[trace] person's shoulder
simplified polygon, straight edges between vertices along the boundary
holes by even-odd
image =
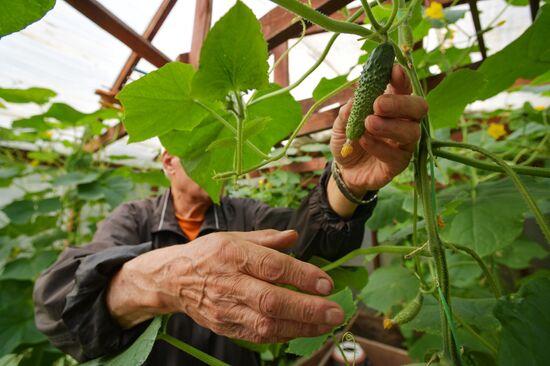
[[[137,200],[133,200],[125,202],[120,205],[114,210],[113,209],[112,215],[121,214],[126,214],[130,213],[145,216],[153,215],[156,210],[162,205],[162,198],[166,195],[162,194]]]

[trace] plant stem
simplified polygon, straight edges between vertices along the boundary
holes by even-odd
[[[214,110],[205,104],[197,100],[194,100],[195,103],[200,106],[211,114],[215,118],[236,135],[237,135],[237,129],[226,120]],[[248,146],[255,152],[264,159],[269,157],[263,152],[249,140],[246,140],[245,142],[247,146]]]
[[[440,301],[443,306],[444,312],[448,322],[450,330],[453,340],[454,347],[452,347],[457,357],[453,357],[453,364],[456,366],[462,366],[462,361],[458,347],[457,333],[454,325],[453,318],[451,311],[446,299],[443,295],[441,287],[437,287],[439,297]]]
[[[453,153],[444,151],[437,148],[435,148],[434,155],[443,158],[453,161],[459,162],[466,165],[490,171],[505,173],[505,170],[501,166],[494,164],[488,163],[478,160],[461,156]],[[516,173],[522,175],[545,177],[550,178],[550,169],[546,168],[527,167],[514,165],[509,165],[510,169],[511,169]]]
[[[434,147],[453,147],[466,149],[478,152],[479,153],[494,161],[498,165],[499,165],[510,178],[531,210],[548,243],[550,243],[550,230],[545,221],[545,219],[537,204],[533,198],[514,171],[505,161],[486,150],[480,147],[470,144],[446,141],[433,141],[432,143]]]
[[[328,31],[343,33],[354,34],[363,37],[367,37],[372,36],[373,32],[359,25],[345,21],[337,21],[296,0],[270,0],[274,3],[302,17]]]
[[[393,0],[392,8],[392,12],[386,23],[384,25],[382,29],[382,33],[386,35],[388,31],[392,25],[396,17],[399,6],[399,0]]]
[[[382,253],[393,254],[407,255],[414,251],[418,250],[419,248],[400,246],[386,246],[385,245],[373,247],[356,249],[342,257],[321,268],[322,270],[326,272],[336,268],[354,258],[360,256],[365,256],[373,254],[378,254]],[[425,250],[419,251],[419,255],[426,256],[430,256],[429,252]]]
[[[296,137],[303,126],[311,116],[315,110],[326,101],[343,90],[349,87],[354,84],[357,80],[357,78],[344,83],[340,86],[320,99],[310,107],[308,111],[303,117],[301,121],[291,135],[284,146],[279,154],[269,157],[265,159],[261,162],[254,166],[249,168],[242,171],[241,174],[245,174],[255,170],[259,169],[267,164],[280,159],[284,156],[290,147],[292,142]],[[235,170],[229,172],[219,173],[213,176],[214,179],[225,179],[230,177],[236,174]]]
[[[481,269],[488,281],[492,291],[496,299],[500,298],[502,295],[501,291],[496,282],[493,276],[479,255],[472,249],[465,246],[454,244],[448,243],[444,243],[447,247],[455,251],[460,251],[465,253],[473,258],[477,263]]]
[[[325,59],[336,40],[340,35],[340,33],[334,33],[329,40],[325,47],[323,51],[317,60],[300,78],[293,83],[285,87],[272,92],[261,96],[257,98],[251,98],[248,103],[249,106],[253,105],[263,100],[279,95],[283,94],[292,90],[298,86],[310,75],[318,68]],[[363,9],[359,9],[346,20],[349,21],[353,21],[357,19],[363,13]]]
[[[156,338],[164,341],[188,354],[207,364],[211,366],[230,366],[230,365],[202,351],[180,340],[165,333],[159,333]]]
[[[296,41],[295,43],[294,43],[283,52],[277,60],[274,60],[274,63],[268,72],[268,74],[271,74],[284,58],[286,58],[292,49],[298,45],[304,38],[306,33],[307,28],[304,20],[300,18],[300,20],[302,27],[302,32],[300,36]]]
[[[375,17],[367,0],[361,0],[361,2],[368,18],[373,27],[378,33],[383,34],[383,28],[378,22]]]
[[[497,353],[497,349],[478,333],[468,324],[460,317],[459,317],[455,312],[454,317],[459,324],[467,331],[479,341],[496,357]]]
[[[460,354],[458,354],[455,339],[451,333],[452,325],[452,309],[450,304],[449,281],[445,252],[437,230],[435,196],[435,178],[433,174],[433,154],[431,150],[431,128],[428,115],[421,122],[421,135],[416,154],[415,167],[415,183],[423,205],[424,215],[430,250],[436,267],[435,276],[436,286],[441,293],[440,310],[443,344],[443,350],[445,357],[450,358],[456,365],[461,363]],[[412,83],[414,94],[421,96],[425,96],[413,63],[410,53],[404,54],[396,44],[392,42],[398,62],[403,66]],[[399,32],[410,31],[410,24],[408,30],[403,26],[399,28]],[[429,162],[432,174],[428,175],[427,166]]]

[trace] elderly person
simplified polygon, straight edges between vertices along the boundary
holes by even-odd
[[[260,343],[285,341],[297,337],[321,335],[342,322],[344,315],[340,306],[322,297],[331,293],[333,282],[328,275],[313,265],[297,260],[317,255],[333,260],[360,246],[365,224],[375,205],[375,192],[388,183],[408,165],[420,134],[418,121],[426,114],[427,106],[424,99],[410,95],[410,84],[401,68],[395,65],[388,92],[377,99],[374,105],[375,114],[365,120],[366,131],[349,157],[341,158],[339,152],[345,141],[345,125],[352,103],[343,107],[333,126],[331,147],[337,166],[326,168],[319,183],[297,209],[273,208],[251,199],[222,198],[220,205],[214,205],[204,190],[187,176],[178,159],[167,153],[162,154],[162,162],[171,182],[171,189],[158,197],[122,204],[99,226],[92,242],[84,246],[66,249],[55,263],[37,281],[34,293],[37,326],[56,346],[82,361],[121,351],[137,338],[155,315],[173,313],[167,325],[168,333],[232,365],[259,365],[257,355],[234,344],[228,338],[242,339]],[[199,361],[161,341],[156,343],[146,365],[203,365]],[[278,286],[285,283],[305,292],[300,293]],[[281,252],[295,253],[295,258]]]

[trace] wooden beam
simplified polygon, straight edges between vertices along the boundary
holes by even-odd
[[[284,87],[289,86],[289,59],[287,54],[277,65],[274,70],[274,82]],[[285,52],[288,48],[288,41],[285,41],[278,46],[273,49],[274,62],[276,62],[283,56]]]
[[[314,113],[298,133],[298,137],[325,130],[332,128],[333,123],[337,116],[341,105],[334,108],[327,111],[322,112]]]
[[[114,36],[142,57],[157,67],[161,67],[171,59],[155,47],[147,40],[137,33],[121,20],[103,6],[97,0],[65,0],[72,6],[99,26]]]
[[[260,21],[262,25],[262,31],[267,42],[270,50],[291,38],[297,37],[300,35],[302,28],[299,22],[292,22],[296,17],[296,15],[280,7],[276,7],[261,18]],[[311,3],[313,8],[326,15],[330,15],[349,4],[352,0],[312,0]],[[306,26],[309,28],[312,24],[306,21]],[[301,0],[302,2],[306,2],[308,0]]]
[[[164,0],[159,7],[142,36],[148,41],[151,42],[164,22],[178,0]],[[122,89],[133,70],[139,61],[140,57],[137,52],[133,51],[124,65],[111,89],[115,94]]]
[[[97,151],[103,146],[116,141],[127,134],[127,131],[122,123],[118,123],[118,124],[108,129],[105,133],[100,136],[93,139],[84,146],[84,150],[92,153]]]
[[[202,45],[211,26],[212,14],[212,6],[213,8],[212,0],[196,0],[194,24],[193,28],[191,52],[190,51],[189,58],[190,64],[197,68],[199,65],[200,53]]]

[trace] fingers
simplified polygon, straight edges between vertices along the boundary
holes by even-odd
[[[324,298],[296,292],[285,288],[279,287],[251,278],[250,278],[246,301],[247,305],[260,314],[271,318],[288,320],[303,323],[335,326],[341,324],[344,319],[344,313],[338,304]]]
[[[261,230],[246,232],[231,232],[230,234],[239,238],[240,239],[252,242],[258,245],[278,250],[282,250],[290,247],[295,244],[298,238],[298,233],[294,230],[281,231],[270,229]]]
[[[389,167],[400,167],[396,170],[401,171],[408,163],[411,156],[411,152],[398,148],[378,139],[367,133],[362,136],[359,140],[359,143],[364,150],[374,157],[383,162]],[[393,177],[392,172],[387,172],[388,176]]]
[[[385,118],[375,115],[371,115],[367,117],[365,125],[367,132],[378,138],[386,138],[395,141],[401,149],[411,152],[415,150],[416,144],[420,136],[420,126],[417,122],[406,119],[392,118]]]
[[[383,94],[376,99],[374,103],[374,113],[377,115],[389,118],[403,118],[417,121],[423,118],[427,112],[428,108],[427,104],[423,98],[418,96]]]
[[[332,279],[324,272],[317,267],[311,264],[303,262],[289,256],[270,249],[259,246],[249,245],[243,253],[248,257],[241,269],[244,273],[261,280],[273,283],[290,285],[310,293],[326,295],[330,294],[334,285]]]
[[[333,328],[330,326],[307,324],[285,320],[274,319],[260,315],[258,315],[253,321],[252,328],[255,334],[261,338],[273,340],[282,338],[284,339],[300,337],[311,337],[320,335],[328,332]]]
[[[393,66],[390,84],[393,90],[393,94],[410,94],[412,91],[412,87],[410,81],[401,65],[396,64]]]
[[[314,337],[328,332],[334,327],[323,325],[309,324],[286,320],[275,319],[261,315],[252,311],[242,305],[240,313],[244,316],[236,321],[240,322],[228,327],[223,327],[218,329],[222,335],[251,341],[255,343],[272,343],[285,342],[297,337]]]

